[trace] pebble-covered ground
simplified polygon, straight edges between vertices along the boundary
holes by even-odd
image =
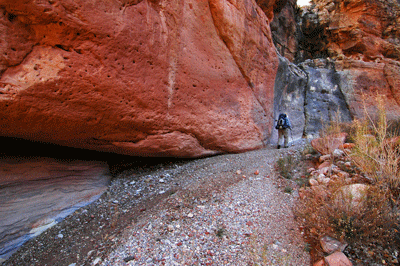
[[[194,160],[166,162],[146,168],[131,168],[120,173],[112,182],[108,191],[96,202],[79,210],[43,234],[27,243],[3,265],[175,265],[310,265],[310,259],[307,248],[292,212],[297,196],[297,185],[291,181],[277,177],[272,170],[274,163],[279,156],[289,153],[295,153],[299,146],[277,150],[272,147],[240,154],[229,154]]]

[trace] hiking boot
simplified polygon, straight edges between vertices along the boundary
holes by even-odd
[[[277,149],[280,149],[282,147],[279,145],[278,144]]]

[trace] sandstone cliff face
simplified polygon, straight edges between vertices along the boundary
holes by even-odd
[[[195,157],[225,152],[237,152],[261,147],[271,131],[272,125],[273,87],[277,66],[277,57],[272,42],[268,18],[255,2],[250,0],[234,1],[220,0],[198,1],[123,0],[103,1],[98,0],[72,1],[65,0],[39,1],[10,1],[0,0],[0,27],[2,32],[0,46],[0,135],[17,137],[69,146],[141,156],[162,156]]]

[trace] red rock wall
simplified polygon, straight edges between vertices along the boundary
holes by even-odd
[[[116,1],[88,0],[16,1],[0,0],[0,31],[5,33],[0,36],[0,135],[54,143],[68,146],[142,156],[162,156],[195,157],[227,152],[238,152],[261,147],[268,136],[272,127],[273,86],[278,63],[269,28],[269,20],[255,2],[250,0],[224,0],[168,1],[146,0]]]
[[[376,98],[377,94],[385,96],[386,109],[389,119],[398,120],[400,112],[400,58],[400,3],[396,0],[349,0],[343,1],[321,0],[314,0],[315,5],[303,10],[303,17],[302,32],[309,30],[312,34],[316,24],[319,30],[323,31],[323,36],[316,36],[316,42],[309,41],[311,45],[321,43],[314,46],[314,56],[325,54],[334,64],[342,91],[345,96],[352,117],[364,117],[364,107],[371,115],[377,111],[377,103]]]
[[[376,95],[380,94],[386,97],[386,108],[390,119],[398,119],[400,112],[400,69],[400,3],[395,0],[366,0],[360,1],[352,0],[333,2],[318,0],[317,5],[321,22],[327,25],[326,30],[329,42],[327,49],[331,57],[336,58],[337,70],[343,71],[347,77],[346,84],[342,85],[348,97],[348,102],[350,109],[355,117],[363,116],[364,105],[371,114],[376,111]]]

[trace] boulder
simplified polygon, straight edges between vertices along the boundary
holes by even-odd
[[[66,1],[56,0],[45,2],[16,0],[10,1],[0,0],[0,27],[2,32],[0,44],[0,107],[0,135],[68,146],[130,155],[147,156],[197,157],[229,152],[237,152],[260,148],[271,133],[275,78],[278,62],[269,26],[272,16],[268,17],[254,1],[244,0],[232,2],[224,0],[198,1],[139,0],[135,1],[100,1],[90,0]]]
[[[311,142],[312,147],[323,155],[330,154],[332,154],[334,150],[344,143],[345,140],[347,135],[346,133],[338,133],[340,134],[335,134],[324,137],[318,138],[313,139]]]

